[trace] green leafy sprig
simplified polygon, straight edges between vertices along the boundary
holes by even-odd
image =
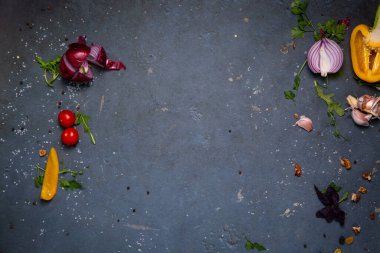
[[[60,56],[59,56],[54,59],[46,62],[39,57],[35,57],[35,60],[40,66],[44,71],[44,79],[48,86],[53,87],[53,82],[57,79],[60,74],[59,69],[59,65],[61,58]],[[48,72],[51,76],[50,80],[48,77],[48,76]]]
[[[297,26],[291,29],[291,35],[293,39],[300,38],[304,37],[305,32],[312,32],[315,42],[323,38],[328,38],[334,40],[338,43],[342,42],[344,40],[344,36],[348,30],[349,20],[348,18],[341,20],[337,21],[333,19],[328,19],[325,23],[320,23],[316,26],[312,23],[311,19],[308,17],[307,13],[308,1],[296,0],[291,3],[290,8],[291,12],[297,17]]]
[[[345,112],[341,105],[337,102],[332,99],[334,95],[333,93],[327,94],[324,93],[322,88],[314,79],[314,84],[317,95],[326,103],[328,107],[327,110],[327,114],[330,120],[330,126],[331,124],[334,128],[333,135],[338,138],[348,139],[341,135],[341,134],[337,127],[336,122],[336,115],[342,118],[345,114]]]
[[[307,60],[305,60],[298,72],[294,79],[293,87],[292,90],[290,90],[284,91],[284,95],[286,99],[292,100],[294,101],[300,85],[300,75],[305,66],[306,66]]]
[[[70,174],[73,178],[70,180],[60,178],[59,180],[60,186],[66,190],[82,189],[83,188],[81,184],[76,180],[76,176],[84,174],[84,170],[72,170],[64,167],[62,170],[60,170],[58,174],[61,175]],[[45,170],[40,167],[39,164],[36,165],[37,175],[34,180],[35,187],[38,188],[43,184],[44,175],[43,173]]]
[[[88,122],[90,120],[90,116],[84,114],[77,111],[76,113],[75,111],[76,121],[75,119],[75,124],[78,125],[80,124],[83,125],[84,130],[90,137],[92,143],[95,144],[96,144],[96,141],[94,136],[91,131],[89,127]]]

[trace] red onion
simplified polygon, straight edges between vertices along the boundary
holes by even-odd
[[[339,45],[334,41],[330,39],[324,38],[315,43],[310,49],[307,57],[308,61],[308,65],[310,69],[313,73],[321,73],[321,76],[326,77],[328,73],[336,73],[341,67],[343,63],[343,52]]]
[[[126,69],[125,65],[119,61],[115,61],[108,59],[105,51],[103,47],[99,45],[93,44],[90,47],[86,45],[86,36],[79,36],[76,43],[70,44],[68,49],[61,59],[59,67],[61,76],[72,81],[77,82],[87,82],[91,81],[93,77],[93,73],[89,62],[107,70],[117,70]]]

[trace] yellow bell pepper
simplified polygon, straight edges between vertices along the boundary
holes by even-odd
[[[44,176],[40,198],[47,201],[51,200],[56,194],[58,182],[59,168],[59,163],[58,156],[56,151],[53,146],[50,151],[45,169]]]
[[[362,24],[356,26],[352,32],[350,40],[351,54],[351,58],[353,69],[356,75],[362,80],[369,83],[374,83],[380,81],[380,4],[377,9],[374,26],[371,28],[366,25]]]

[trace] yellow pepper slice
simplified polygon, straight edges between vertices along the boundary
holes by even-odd
[[[361,24],[355,27],[351,35],[350,42],[351,54],[351,58],[353,69],[355,73],[360,79],[369,83],[375,83],[380,81],[380,6],[379,4],[377,11],[375,20],[373,28],[368,27],[367,25]]]
[[[58,182],[59,166],[59,162],[57,153],[54,147],[52,147],[50,151],[45,169],[44,177],[41,191],[40,198],[47,201],[51,200],[56,194]]]

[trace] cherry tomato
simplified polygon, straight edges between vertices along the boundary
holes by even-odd
[[[68,146],[72,146],[78,143],[79,136],[78,131],[74,128],[68,128],[64,130],[61,135],[61,140],[63,144]]]
[[[67,128],[72,127],[75,123],[76,118],[74,113],[72,111],[68,110],[63,110],[59,113],[58,118],[58,120],[61,126],[65,128]]]

